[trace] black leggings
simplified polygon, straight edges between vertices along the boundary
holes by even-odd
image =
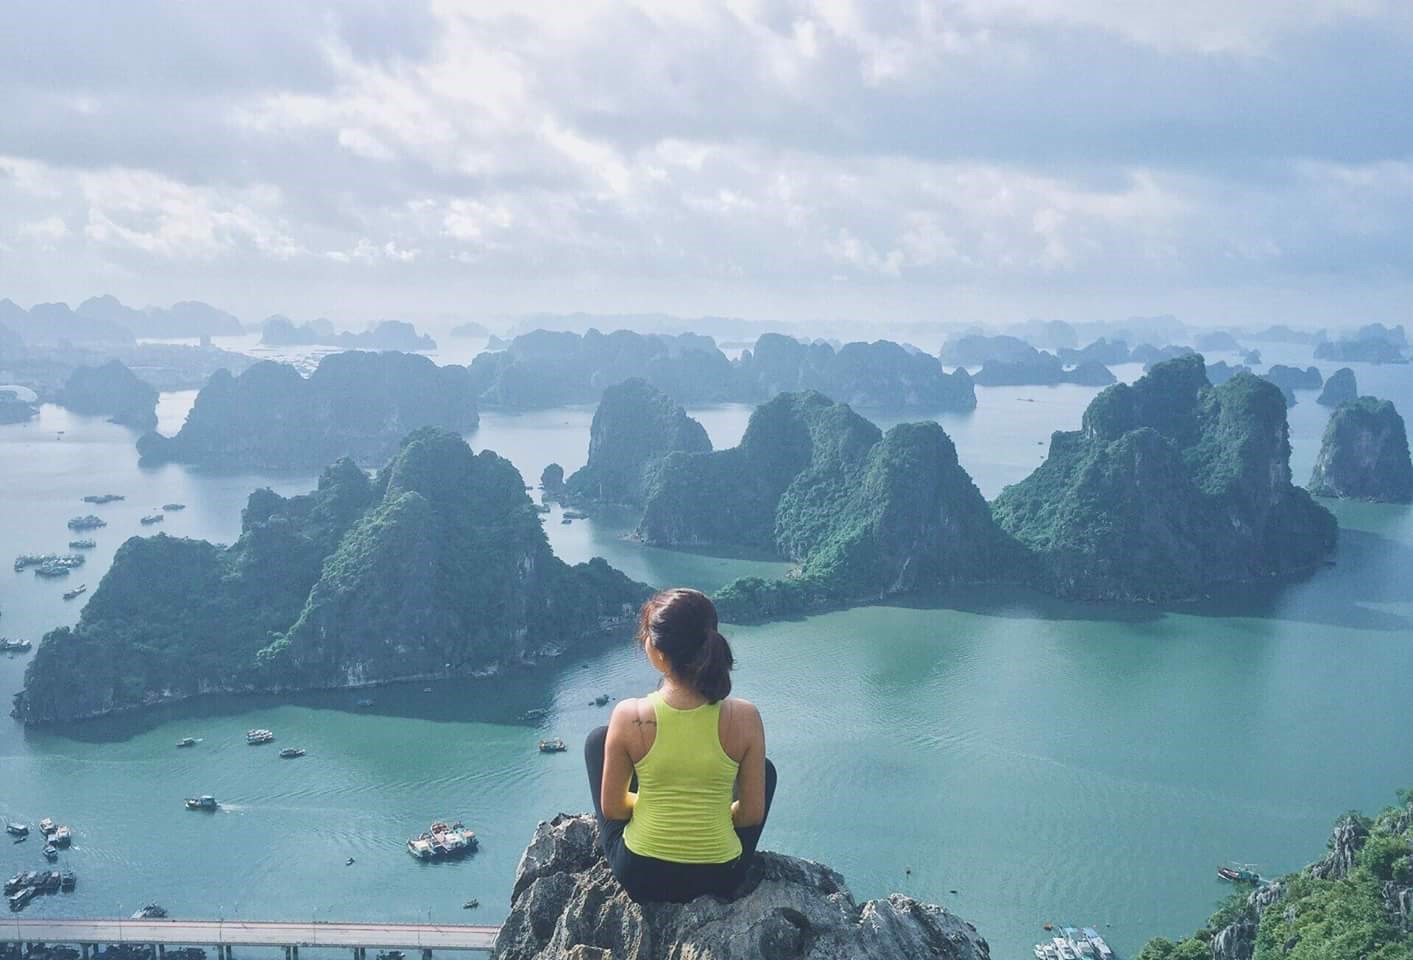
[[[742,845],[742,854],[735,860],[721,864],[683,864],[635,854],[624,842],[623,834],[629,820],[608,820],[602,811],[601,801],[607,727],[602,725],[590,733],[585,743],[585,760],[602,849],[613,873],[634,901],[660,901],[685,902],[707,893],[730,897],[743,879],[754,855],[769,812],[776,786],[777,774],[770,760],[766,759],[765,809],[761,824],[754,826],[734,829]]]

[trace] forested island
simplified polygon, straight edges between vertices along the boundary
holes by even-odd
[[[1399,503],[1413,502],[1413,471],[1404,421],[1391,402],[1373,397],[1362,397],[1341,403],[1332,414],[1325,431],[1309,485],[1311,493],[1321,496]]]
[[[111,360],[101,366],[76,368],[56,397],[59,404],[77,413],[88,415],[107,416],[112,422],[148,432],[157,426],[156,407],[159,395],[156,389],[138,378],[120,360]]]
[[[455,434],[428,428],[409,434],[394,457],[372,478],[347,458],[326,469],[312,494],[284,498],[267,489],[253,492],[242,515],[242,536],[230,547],[162,535],[127,540],[74,625],[47,633],[26,670],[24,688],[15,698],[13,715],[29,725],[68,721],[211,692],[283,691],[359,685],[414,678],[466,675],[515,661],[553,653],[629,621],[649,591],[598,559],[571,567],[554,556],[516,467],[489,450],[476,454]]]
[[[1326,380],[1320,395],[1317,399],[1317,403],[1324,406],[1336,407],[1345,402],[1357,399],[1359,395],[1356,377],[1352,369],[1346,367],[1342,367],[1332,373]]]
[[[637,376],[680,403],[761,402],[783,391],[826,389],[864,408],[929,412],[966,411],[976,407],[971,379],[964,371],[948,375],[935,358],[890,341],[844,344],[838,349],[822,341],[808,344],[782,335],[764,334],[733,363],[709,337],[692,334],[642,334],[621,330],[607,335],[591,329],[585,334],[541,330],[515,337],[504,349],[478,355],[470,366],[477,396],[483,406],[524,409],[597,401],[605,388]]]
[[[1374,960],[1406,960],[1413,955],[1413,790],[1400,791],[1400,805],[1388,808],[1371,818],[1354,812],[1341,817],[1332,830],[1325,855],[1302,870],[1240,890],[1194,935],[1177,942],[1159,938],[1148,941],[1135,960],[1328,960],[1332,958],[1370,958]]]
[[[1407,363],[1408,340],[1402,325],[1388,327],[1378,323],[1362,326],[1350,336],[1330,341],[1323,341],[1317,344],[1314,353],[1315,358],[1343,362],[1366,362],[1376,364],[1392,363],[1396,364]]]
[[[959,582],[1025,583],[1060,596],[1100,600],[1161,601],[1198,597],[1218,585],[1287,574],[1316,567],[1335,547],[1335,518],[1290,480],[1288,429],[1279,389],[1246,372],[1217,387],[1208,382],[1202,357],[1191,354],[1159,365],[1133,385],[1110,386],[1090,404],[1079,431],[1055,433],[1043,465],[988,506],[959,462],[950,439],[937,423],[903,424],[885,434],[850,408],[816,393],[783,394],[755,410],[740,445],[725,451],[667,453],[646,469],[646,499],[636,535],[652,545],[760,550],[798,563],[797,575],[784,580],[739,579],[719,593],[724,617],[756,619],[928,590]]]
[[[690,453],[711,451],[712,446],[704,428],[665,394],[642,379],[634,378],[606,389],[592,420],[587,464],[564,481],[561,468],[558,478],[549,471],[541,476],[541,485],[549,495],[558,496],[563,483],[565,496],[578,500],[641,505],[645,499],[648,471],[660,459],[675,451]]]
[[[436,342],[430,336],[418,333],[412,324],[402,321],[383,321],[361,333],[336,331],[332,323],[326,319],[321,318],[306,324],[298,324],[284,316],[277,314],[267,318],[262,325],[261,344],[268,346],[331,346],[349,350],[367,350],[417,352],[429,352],[436,349]]]
[[[219,370],[200,391],[182,429],[173,438],[150,432],[139,440],[138,449],[144,463],[181,462],[225,469],[244,468],[282,470],[313,469],[346,455],[363,464],[375,464],[394,453],[402,436],[419,427],[434,426],[461,433],[474,429],[479,420],[467,368],[435,365],[430,359],[415,354],[355,351],[326,355],[307,379],[291,366],[271,361],[259,362],[237,377]]]

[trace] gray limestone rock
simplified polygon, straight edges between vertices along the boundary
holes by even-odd
[[[519,865],[512,893],[512,906],[492,952],[492,960],[557,960],[564,957],[623,960],[654,960],[671,957],[698,960],[894,960],[937,957],[947,960],[989,960],[989,947],[972,926],[940,907],[897,894],[858,905],[837,873],[822,864],[772,853],[760,853],[735,900],[705,896],[684,904],[640,904],[631,900],[613,877],[597,846],[597,828],[591,817],[563,815],[539,826]]]

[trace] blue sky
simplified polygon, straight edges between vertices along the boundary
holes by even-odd
[[[1196,324],[1294,322],[1331,326],[1406,319],[1413,251],[1413,4],[1372,0],[1020,0],[554,3],[81,3],[21,1],[8,5],[0,66],[0,294],[25,303],[111,292],[137,305],[202,297],[253,319],[274,311],[359,322],[385,316],[485,316],[536,310],[709,313],[787,320],[1002,322],[1032,317],[1090,320],[1171,311]]]

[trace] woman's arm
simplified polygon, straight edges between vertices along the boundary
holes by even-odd
[[[637,700],[624,700],[617,704],[611,716],[605,743],[605,759],[600,801],[604,816],[611,820],[630,820],[637,797],[629,789],[633,773],[633,762],[628,746],[636,735],[633,727],[638,714]]]
[[[765,815],[765,737],[761,717],[754,705],[747,701],[739,700],[733,706],[736,715],[733,719],[739,726],[738,735],[745,748],[739,760],[737,800],[733,802],[731,809],[733,826],[739,828],[756,826],[763,822]]]

